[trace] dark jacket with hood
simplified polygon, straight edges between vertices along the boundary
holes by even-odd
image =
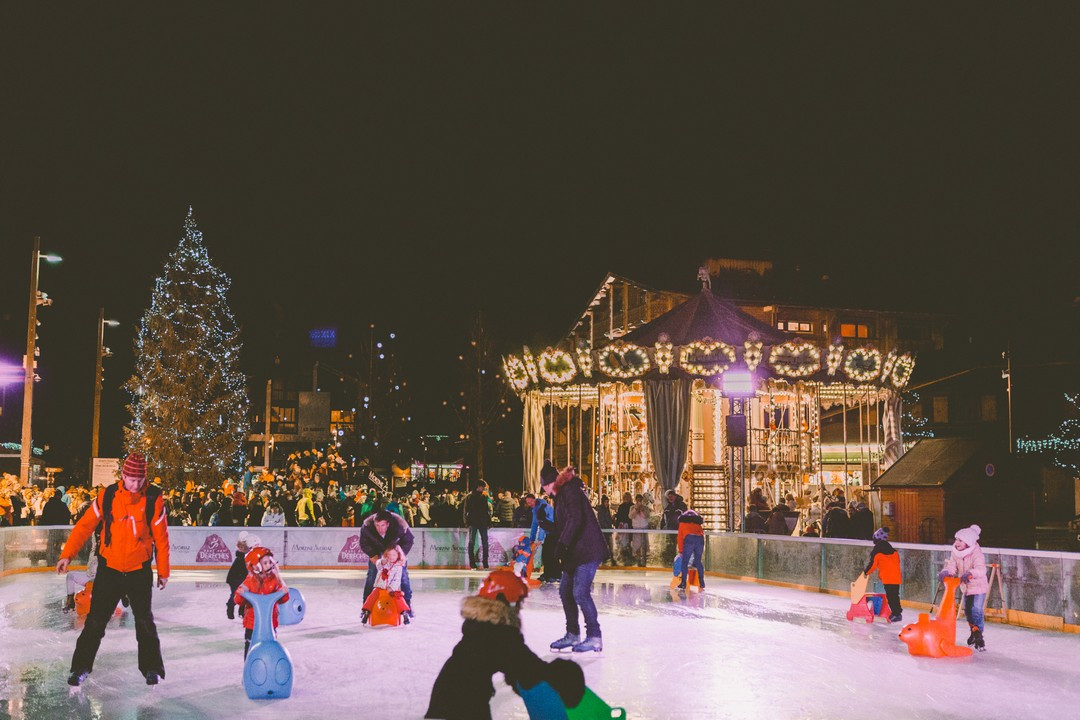
[[[867,507],[865,503],[860,503],[856,506],[856,510],[851,514],[849,522],[849,536],[853,539],[872,540],[875,527],[874,517],[871,511]]]
[[[228,572],[226,580],[230,588],[230,595],[227,601],[227,606],[234,606],[234,597],[237,590],[246,578],[248,573],[245,560],[245,553],[239,550],[235,550],[235,559]]]
[[[561,474],[555,484],[557,492],[555,499],[555,537],[557,544],[556,553],[564,567],[573,568],[591,562],[602,562],[610,556],[609,548],[596,516],[585,494],[583,481],[576,475]]]
[[[63,502],[59,493],[56,493],[44,504],[39,522],[39,525],[45,526],[66,525],[71,525],[71,515],[67,506]]]
[[[425,718],[441,718],[449,720],[491,720],[490,701],[495,693],[492,677],[495,672],[502,672],[507,683],[512,687],[517,683],[527,690],[542,681],[548,682],[558,693],[568,707],[576,707],[581,701],[585,688],[583,672],[578,664],[565,660],[544,661],[528,648],[521,633],[518,609],[502,601],[472,595],[464,600],[461,613],[465,620],[462,627],[462,638],[442,668],[433,686],[429,706]]]
[[[377,515],[372,513],[362,524],[359,539],[360,548],[373,561],[386,550],[395,545],[399,546],[404,554],[408,555],[414,543],[414,537],[407,523],[401,516],[390,512],[391,518],[385,536],[380,535],[374,525]]]

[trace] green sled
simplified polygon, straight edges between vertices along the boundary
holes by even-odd
[[[625,710],[621,708],[613,708],[601,699],[590,689],[586,687],[584,695],[580,703],[575,707],[566,709],[568,720],[625,720],[626,716]]]

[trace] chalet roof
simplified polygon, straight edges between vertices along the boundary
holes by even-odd
[[[873,487],[940,487],[951,481],[962,468],[972,459],[982,446],[980,441],[967,438],[929,438],[920,440],[894,464],[872,483]]]
[[[639,345],[650,346],[657,342],[661,334],[667,334],[674,345],[682,345],[708,337],[740,348],[753,331],[765,345],[781,344],[794,338],[742,311],[730,300],[722,298],[706,287],[700,293],[648,323],[623,336],[622,340]]]

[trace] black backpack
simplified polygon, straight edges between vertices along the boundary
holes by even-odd
[[[96,532],[101,534],[102,539],[98,545],[100,556],[100,548],[109,546],[111,542],[111,522],[106,524],[105,519],[111,517],[111,507],[120,482],[107,486],[102,501],[102,514]],[[146,521],[148,528],[152,525],[154,518],[154,511],[158,498],[162,496],[161,489],[154,485],[148,483],[145,490],[146,499],[145,508]]]

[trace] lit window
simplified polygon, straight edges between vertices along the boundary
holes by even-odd
[[[849,338],[869,338],[869,330],[868,326],[864,324],[848,323],[842,323],[840,327],[842,337]]]
[[[777,329],[790,332],[805,333],[812,333],[813,329],[813,323],[797,321],[789,321],[785,322],[777,322]]]
[[[933,423],[948,423],[949,419],[949,402],[947,396],[937,396],[933,398]]]

